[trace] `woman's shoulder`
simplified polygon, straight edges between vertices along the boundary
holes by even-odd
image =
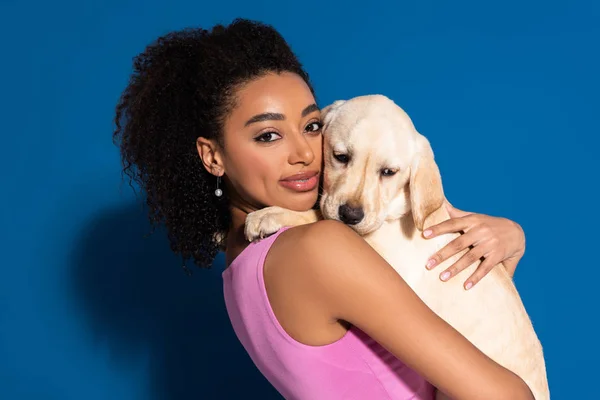
[[[338,221],[330,220],[323,220],[313,223],[289,228],[280,233],[272,244],[266,259],[266,266],[274,266],[280,273],[293,275],[298,278],[321,279],[332,279],[339,274],[341,269],[353,268],[356,273],[369,273],[368,263],[380,257],[367,242],[348,226]],[[356,257],[356,253],[360,253],[360,257]]]
[[[349,227],[341,222],[334,220],[319,220],[319,221],[312,223],[289,228],[284,234],[288,237],[292,237],[304,245],[312,245],[316,241],[326,240],[332,244],[336,244],[341,241],[342,243],[347,240],[363,239]]]
[[[332,220],[322,220],[309,224],[301,225],[289,228],[282,232],[273,244],[274,249],[280,248],[284,249],[283,253],[289,258],[299,257],[305,260],[321,258],[323,255],[330,256],[334,255],[338,252],[346,250],[348,246],[371,247],[359,235],[346,225],[338,221]]]

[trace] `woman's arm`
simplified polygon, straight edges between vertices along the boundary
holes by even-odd
[[[321,305],[333,321],[340,320],[346,321],[356,326],[382,345],[444,393],[456,400],[479,399],[483,400],[506,399],[533,399],[530,390],[520,378],[487,357],[459,333],[427,307],[390,265],[359,236],[343,224],[333,221],[323,221],[303,228],[304,232],[293,241],[287,241],[291,256],[286,260],[294,265],[289,267],[302,270],[299,284],[311,292],[305,296]]]

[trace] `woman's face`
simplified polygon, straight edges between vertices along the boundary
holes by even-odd
[[[268,74],[241,87],[236,96],[236,105],[224,123],[223,147],[220,156],[230,195],[233,204],[248,212],[269,206],[277,206],[298,211],[308,210],[316,203],[318,194],[322,156],[322,145],[320,112],[311,91],[302,78],[292,73]]]

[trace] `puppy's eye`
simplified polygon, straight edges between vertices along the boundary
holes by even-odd
[[[344,154],[333,154],[333,157],[338,161],[341,163],[346,164],[350,161],[350,157],[348,155]]]
[[[387,177],[395,175],[398,171],[394,169],[393,169],[386,168],[381,170],[381,175]]]

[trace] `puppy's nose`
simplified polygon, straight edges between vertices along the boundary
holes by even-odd
[[[364,212],[361,206],[356,208],[352,207],[347,204],[344,204],[339,207],[338,212],[340,220],[344,223],[350,225],[354,225],[360,222],[364,217]]]

